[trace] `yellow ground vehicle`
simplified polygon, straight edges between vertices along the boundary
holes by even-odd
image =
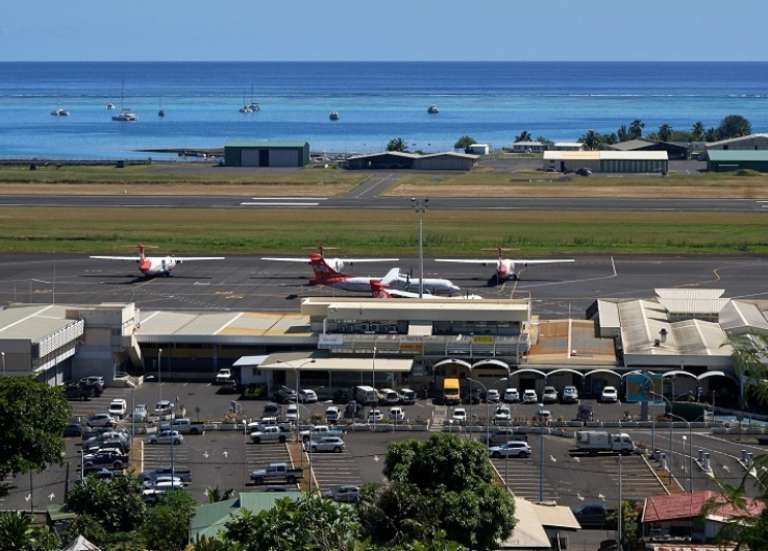
[[[460,384],[458,378],[445,378],[443,384],[443,400],[446,405],[451,405],[460,404],[461,400],[460,391]]]

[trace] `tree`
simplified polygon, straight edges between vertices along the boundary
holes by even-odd
[[[515,137],[514,141],[515,143],[527,141],[531,141],[532,140],[532,136],[529,132],[524,130],[520,134]]]
[[[475,139],[468,135],[461,136],[455,143],[454,146],[455,149],[461,149],[466,151],[471,145],[477,143]]]
[[[66,504],[70,511],[80,515],[89,515],[108,532],[130,532],[139,528],[142,524],[146,509],[142,496],[142,489],[141,482],[135,477],[130,475],[118,477],[112,480],[101,480],[94,477],[86,477],[83,482],[71,489],[67,497]]]
[[[731,343],[734,349],[732,356],[732,364],[737,375],[745,379],[744,390],[741,405],[742,409],[746,408],[749,398],[753,398],[758,401],[764,403],[768,403],[768,365],[765,364],[768,357],[768,338],[761,335],[748,335],[743,337],[732,338]]]
[[[245,511],[226,525],[224,536],[226,540],[242,547],[242,551],[260,551],[264,549],[283,551],[303,550],[308,551],[352,551],[358,543],[360,525],[353,510],[348,507],[338,505],[317,495],[306,495],[297,500],[289,499],[279,499],[271,509],[255,514]]]
[[[106,543],[109,539],[107,532],[101,526],[92,516],[86,514],[79,515],[70,523],[62,536],[62,540],[68,544],[74,541],[80,534],[96,545],[101,546]]]
[[[708,128],[705,132],[705,134],[704,138],[706,142],[713,142],[718,140],[718,132],[716,128]]]
[[[666,142],[670,140],[673,132],[672,128],[669,124],[665,123],[659,126],[658,137],[660,141]]]
[[[8,377],[0,379],[0,434],[2,438],[0,449],[0,480],[5,479],[6,475],[45,469],[51,463],[61,463],[61,458],[65,448],[63,433],[70,414],[69,407],[60,389],[27,377]]]
[[[621,125],[617,131],[617,138],[619,142],[624,142],[629,140],[630,139],[629,130],[628,130],[626,125]]]
[[[692,141],[703,141],[705,136],[705,129],[704,124],[700,121],[696,121],[692,126],[690,134]]]
[[[588,130],[585,134],[580,137],[578,141],[584,145],[587,150],[594,150],[598,149],[602,142],[600,134],[593,130]]]
[[[193,545],[191,551],[238,551],[242,548],[237,544],[230,541],[226,542],[218,539],[203,536],[200,540]]]
[[[206,494],[209,503],[214,503],[232,499],[233,495],[235,494],[234,489],[230,488],[222,491],[218,486],[206,488]]]
[[[172,491],[167,494],[153,507],[149,509],[141,531],[146,541],[151,543],[152,549],[159,551],[181,551],[187,545],[190,522],[195,510],[196,504],[195,500],[184,491]]]
[[[642,138],[643,130],[645,127],[645,123],[638,119],[636,119],[630,123],[628,134],[629,139],[638,139]]]
[[[548,146],[550,146],[554,145],[554,141],[550,139],[545,136],[536,136],[535,141],[539,142]]]
[[[29,515],[17,512],[0,512],[0,541],[3,551],[52,551],[59,548],[58,538],[46,527],[33,527]]]
[[[717,135],[719,140],[727,139],[750,135],[752,131],[751,123],[747,119],[740,115],[727,115],[721,122],[717,130]]]
[[[404,139],[400,137],[397,137],[390,140],[387,145],[387,151],[407,152],[407,145]]]
[[[639,524],[639,513],[637,503],[630,500],[624,500],[621,505],[622,519],[622,544],[624,549],[632,549],[638,540]],[[619,519],[617,511],[612,511],[607,518],[608,522],[617,525]]]
[[[509,493],[492,483],[492,472],[486,448],[478,442],[461,438],[451,434],[435,434],[426,441],[408,440],[390,444],[386,457],[384,472],[391,482],[387,487],[367,488],[362,494],[358,511],[364,531],[375,544],[404,545],[418,541],[426,543],[434,541],[444,533],[444,538],[472,549],[490,549],[509,536],[514,526],[514,502]]]

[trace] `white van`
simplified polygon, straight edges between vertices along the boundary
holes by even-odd
[[[355,389],[355,400],[359,403],[365,405],[374,405],[378,404],[378,396],[376,391],[373,387],[369,386],[356,386]]]
[[[392,389],[388,388],[384,388],[379,390],[378,394],[380,403],[390,405],[398,404],[400,400],[400,397],[396,391]]]

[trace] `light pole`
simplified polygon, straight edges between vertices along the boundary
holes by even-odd
[[[375,343],[373,347],[372,362],[372,386],[374,393],[374,397],[379,397],[376,389],[375,378],[375,361],[377,350]],[[376,431],[376,414],[372,415],[373,419],[373,431],[374,435]],[[375,411],[375,408],[372,408],[372,412]]]
[[[300,467],[303,467],[303,455],[302,451],[303,443],[301,440],[300,429],[301,411],[299,403],[300,369],[305,366],[315,362],[315,358],[311,358],[298,365],[293,366],[279,360],[275,363],[285,363],[289,368],[292,367],[294,371],[295,379],[295,394],[296,416],[295,429],[296,437],[296,441],[299,446],[300,457]],[[311,431],[310,434],[310,448],[307,453],[309,462],[309,489],[311,493],[312,472],[311,465]]]
[[[692,425],[688,420],[676,414],[672,413],[672,402],[667,398],[661,395],[661,398],[669,405],[670,411],[666,414],[671,418],[675,418],[685,423],[688,428],[689,454],[689,465],[688,469],[689,481],[689,492],[693,494],[692,468],[693,464],[692,447],[693,440],[692,437]],[[673,433],[673,423],[670,423],[669,442],[669,449],[670,455],[673,451],[672,437]],[[651,392],[651,395],[659,396],[656,392]],[[685,451],[683,447],[683,456]]]
[[[420,272],[419,287],[419,299],[423,299],[424,285],[424,271],[423,248],[423,217],[427,210],[429,199],[425,198],[418,201],[415,197],[411,197],[411,203],[415,211],[418,215],[418,237],[419,259],[419,268]]]
[[[4,377],[6,374],[6,367],[5,352],[0,352],[0,356],[2,359],[2,371]]]
[[[162,348],[158,348],[157,355],[158,382],[159,396],[159,400],[157,401],[162,401],[162,388],[161,365],[161,358],[163,350]]]
[[[482,387],[485,393],[486,399],[487,410],[486,427],[486,446],[490,445],[490,402],[487,401],[488,394],[488,390],[486,386],[482,383],[478,381],[468,377],[466,380],[470,383],[470,409],[471,407],[472,395],[471,388],[471,384],[474,383]]]

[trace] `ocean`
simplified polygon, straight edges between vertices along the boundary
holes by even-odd
[[[382,149],[391,137],[402,136],[412,148],[430,151],[450,149],[457,138],[465,134],[497,148],[510,144],[521,130],[556,140],[575,140],[586,130],[610,131],[639,117],[652,130],[665,122],[682,131],[699,119],[711,127],[727,114],[740,113],[752,121],[754,131],[768,131],[768,63],[416,62],[346,62],[22,63],[0,63],[0,157],[83,159],[148,157],[137,148],[220,147],[226,140],[238,138],[308,140],[315,152],[368,152]],[[105,104],[112,102],[120,109],[122,87],[125,106],[139,115],[136,123],[113,122]],[[259,113],[241,114],[239,108],[252,97],[262,107]],[[58,119],[49,114],[60,106],[72,114]],[[338,111],[342,120],[332,123],[328,118],[329,111]],[[440,107],[437,116],[426,113],[431,103]],[[161,105],[168,115],[163,120],[156,115]]]

